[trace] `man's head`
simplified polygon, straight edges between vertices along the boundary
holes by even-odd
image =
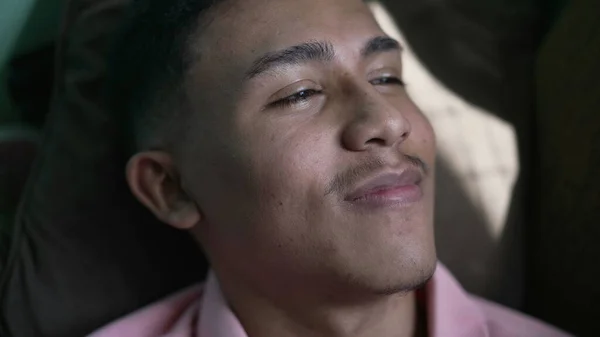
[[[157,44],[171,49],[155,51],[149,43],[148,59],[158,52],[177,65],[154,63],[138,89],[121,96],[122,106],[134,111],[138,149],[128,164],[127,177],[132,190],[139,200],[163,221],[178,228],[189,229],[201,243],[218,275],[247,285],[258,291],[278,293],[283,287],[307,286],[325,291],[346,290],[378,294],[409,290],[430,278],[436,262],[433,234],[433,175],[435,144],[432,127],[407,95],[402,82],[401,46],[382,32],[363,0],[222,0],[211,6],[199,5],[202,1],[144,1],[167,14],[151,17],[159,28],[175,9],[191,14],[175,34],[155,31]],[[136,40],[120,52],[136,48]]]

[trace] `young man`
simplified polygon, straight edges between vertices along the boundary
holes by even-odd
[[[401,45],[383,33],[363,0],[267,0],[177,1],[139,0],[115,56],[112,103],[116,111],[130,116],[135,151],[127,167],[127,178],[134,195],[164,223],[190,232],[207,254],[213,269],[206,284],[188,289],[97,331],[94,336],[198,336],[202,337],[397,336],[566,336],[544,324],[466,294],[443,266],[437,265],[433,233],[433,221],[435,138],[430,124],[408,97],[402,79]]]

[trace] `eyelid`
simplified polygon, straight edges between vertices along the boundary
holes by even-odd
[[[311,89],[301,90],[296,93],[281,99],[268,104],[267,107],[282,108],[286,108],[306,104],[316,96],[322,95],[323,91],[319,91]],[[302,98],[300,95],[301,93],[307,93]]]
[[[400,79],[404,76],[402,76],[402,72],[401,70],[394,67],[385,67],[374,70],[368,73],[368,77],[369,81],[373,80],[374,79],[385,77],[395,77]]]
[[[395,76],[382,76],[369,81],[374,85],[394,85],[406,86],[406,84],[402,78]],[[386,82],[384,83],[372,83],[375,82],[380,81],[382,80],[386,80]]]
[[[313,81],[309,80],[300,80],[289,85],[281,89],[269,97],[267,101],[269,104],[296,94],[302,91],[309,90],[321,91],[324,89]]]

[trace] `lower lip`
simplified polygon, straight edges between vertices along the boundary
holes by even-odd
[[[420,186],[415,184],[407,185],[374,191],[352,200],[347,200],[354,204],[375,207],[398,206],[408,206],[421,200],[424,195]]]

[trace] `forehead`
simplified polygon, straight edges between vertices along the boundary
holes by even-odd
[[[332,43],[337,53],[342,52],[344,48],[355,51],[359,50],[368,39],[383,34],[368,7],[362,0],[229,0],[215,10],[213,19],[192,46],[196,46],[200,56],[199,65],[210,67],[218,65],[227,67],[227,72],[232,74],[240,72],[256,58],[268,52],[310,41],[328,41]]]

